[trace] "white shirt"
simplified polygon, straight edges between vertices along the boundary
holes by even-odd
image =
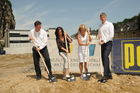
[[[45,30],[41,29],[40,30],[39,32],[36,32],[35,29],[32,29],[30,32],[29,36],[30,36],[34,39],[34,43],[36,47],[37,46],[41,49],[42,49],[46,46],[48,41],[47,32]]]
[[[80,37],[82,44],[86,44],[88,41],[88,33],[86,31],[84,38],[80,33]],[[87,51],[88,47],[89,46],[81,46],[79,45],[78,47],[79,51]]]
[[[98,35],[102,36],[101,37],[100,40],[103,40],[105,43],[109,41],[112,41],[114,36],[114,27],[112,23],[107,21],[105,23],[100,25],[99,27],[99,31]]]

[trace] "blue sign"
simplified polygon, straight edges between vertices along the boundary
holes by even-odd
[[[96,45],[95,44],[91,44],[90,46],[89,44],[89,56],[94,56],[95,48]]]
[[[112,68],[115,73],[138,73],[136,74],[140,73],[140,38],[137,38],[133,39],[115,39],[113,42],[113,63]]]

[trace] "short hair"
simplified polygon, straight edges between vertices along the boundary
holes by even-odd
[[[99,15],[102,16],[107,16],[107,14],[103,12]]]
[[[43,24],[39,21],[35,21],[34,23],[34,27],[35,26]]]

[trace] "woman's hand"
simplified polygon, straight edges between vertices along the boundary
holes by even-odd
[[[87,32],[89,36],[91,33],[88,29]]]
[[[64,31],[64,35],[67,39],[68,34],[65,32]]]
[[[72,39],[65,31],[64,35],[69,42],[70,43],[72,43]]]
[[[67,50],[64,52],[69,53],[69,51]]]
[[[90,45],[89,41],[87,44],[86,42],[86,46]]]

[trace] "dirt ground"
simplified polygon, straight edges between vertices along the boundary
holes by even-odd
[[[47,74],[43,69],[43,74],[42,72],[43,77],[42,79],[37,81],[35,78],[34,68],[32,60],[32,56],[29,54],[24,54],[20,55],[4,55],[0,56],[0,93],[140,93],[140,76],[136,75],[119,75],[113,74],[113,79],[108,81],[108,82],[103,84],[97,82],[98,78],[100,78],[100,75],[97,73],[92,73],[91,79],[88,81],[83,81],[79,78],[79,74],[78,73],[74,73],[76,77],[76,81],[74,82],[69,82],[62,80],[62,73],[60,72],[55,72],[56,77],[58,78],[58,82],[54,83],[49,83],[47,79]]]

